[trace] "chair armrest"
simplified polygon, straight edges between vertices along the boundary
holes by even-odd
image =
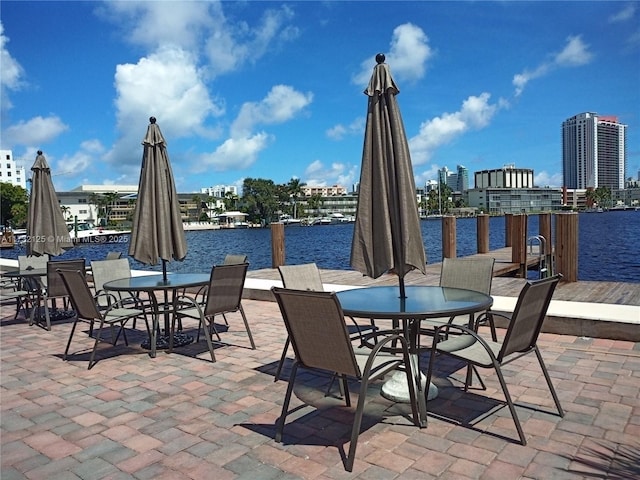
[[[447,337],[451,329],[457,330],[471,337],[484,348],[494,363],[497,361],[492,349],[482,337],[475,331],[464,326],[453,324],[448,324],[436,327],[433,339],[432,348],[432,355],[435,355],[437,351],[437,344],[443,341],[447,341]],[[446,331],[441,335],[445,336],[442,339],[440,333],[441,329]],[[455,355],[452,351],[451,355]],[[459,335],[457,338],[461,338]]]
[[[179,316],[181,315],[181,310],[185,310],[189,308],[196,308],[198,312],[200,317],[204,317],[203,305],[199,303],[196,299],[188,295],[181,295],[175,298],[174,303],[176,307],[175,314]],[[184,308],[178,308],[178,306],[182,306]],[[182,315],[185,316],[192,316],[190,315]]]

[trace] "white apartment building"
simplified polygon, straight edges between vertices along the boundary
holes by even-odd
[[[236,186],[232,185],[216,185],[216,186],[201,188],[200,193],[206,195],[210,197],[219,198],[224,198],[228,192],[236,196],[238,195],[238,190]]]
[[[344,187],[337,185],[331,186],[306,186],[302,187],[303,195],[308,196],[319,195],[324,197],[346,195],[348,190]]]
[[[133,208],[133,203],[128,199],[135,199],[138,191],[138,185],[82,185],[70,191],[62,192],[57,192],[58,199],[60,204],[63,208],[63,213],[66,220],[71,222],[76,216],[79,221],[88,221],[96,223],[99,221],[97,210],[97,206],[91,202],[91,195],[96,194],[102,195],[114,193],[118,193],[118,199],[114,203],[112,215],[116,220],[125,220],[130,212]]]
[[[612,189],[624,189],[626,158],[626,132],[627,126],[618,122],[618,118],[614,116],[600,116],[596,113],[586,112],[574,116],[566,120],[562,124],[563,183],[567,188],[576,189],[597,188],[606,186]]]
[[[12,151],[10,150],[0,150],[0,182],[4,182],[27,189],[26,184],[27,181],[26,170],[24,166],[17,166],[13,158]]]

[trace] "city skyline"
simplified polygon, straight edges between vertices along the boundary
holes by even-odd
[[[367,101],[362,92],[375,64],[375,53],[384,52],[400,91],[398,98],[408,136],[417,186],[437,178],[438,169],[464,164],[470,172],[512,165],[534,169],[537,186],[562,186],[562,121],[583,111],[616,116],[628,127],[627,177],[640,169],[640,89],[640,34],[637,2],[80,2],[5,2],[1,10],[2,96],[1,148],[12,150],[15,159],[29,170],[40,148],[51,165],[54,185],[61,192],[85,184],[137,184],[142,154],[141,142],[150,116],[155,116],[167,140],[178,191],[195,191],[214,185],[241,185],[244,177],[268,178],[282,184],[295,177],[310,185],[352,185],[358,181]]]

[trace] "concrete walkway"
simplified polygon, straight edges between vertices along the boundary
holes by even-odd
[[[287,386],[288,363],[283,381],[272,381],[286,334],[275,302],[243,300],[258,349],[251,350],[239,316],[228,316],[230,327],[221,337],[228,343],[216,349],[217,363],[211,364],[205,341],[151,359],[138,345],[145,335],[143,326],[129,333],[130,347],[102,345],[96,367],[86,370],[91,341],[83,324],[70,350],[75,353],[66,362],[61,359],[72,323],[56,323],[50,332],[29,324],[9,307],[2,307],[0,330],[1,480],[26,479],[301,479],[558,479],[640,479],[640,344],[543,333],[539,344],[566,413],[564,419],[557,416],[534,356],[525,357],[506,367],[506,377],[529,443],[521,447],[510,415],[503,402],[496,376],[486,369],[481,372],[489,390],[464,393],[459,388],[465,370],[441,360],[437,383],[441,388],[440,397],[428,404],[430,415],[427,429],[418,429],[407,420],[408,406],[389,402],[378,394],[380,383],[372,385],[353,473],[345,472],[340,455],[347,448],[353,411],[336,398],[322,397],[328,379],[305,373],[295,390],[292,407],[301,407],[288,418],[283,445],[274,441],[274,427]],[[304,408],[301,399],[314,406]]]

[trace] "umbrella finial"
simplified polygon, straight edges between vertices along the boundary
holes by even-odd
[[[377,63],[377,64],[381,64],[385,62],[385,55],[382,53],[378,53],[375,58]]]
[[[38,150],[37,153],[37,155],[41,155],[44,153],[40,150]]]
[[[152,117],[149,118],[149,120],[151,124],[155,124],[156,122],[156,118],[152,116]]]

